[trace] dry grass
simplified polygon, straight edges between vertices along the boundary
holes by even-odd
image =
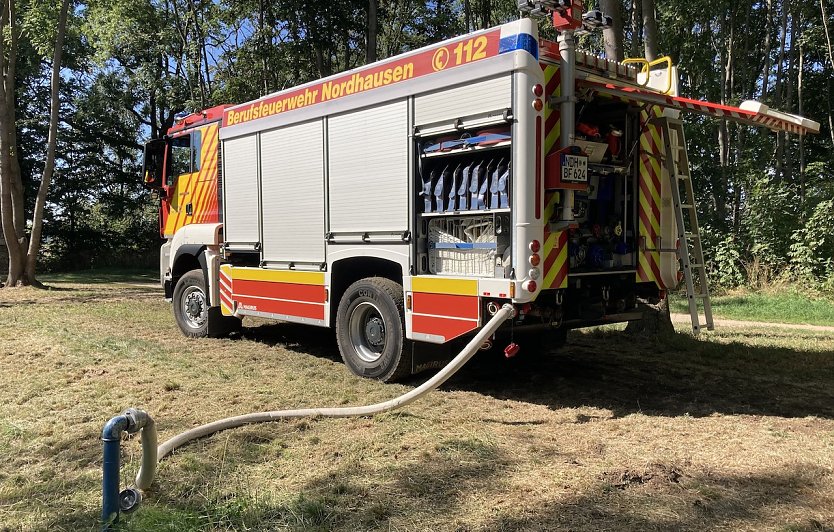
[[[513,360],[482,354],[440,391],[398,413],[360,419],[299,421],[256,426],[222,433],[184,448],[163,463],[144,506],[123,519],[125,530],[621,530],[717,529],[834,530],[834,335],[734,328],[696,339],[683,334],[659,343],[632,340],[619,331],[572,332],[568,348],[552,354],[525,352]],[[166,303],[154,288],[128,284],[60,284],[56,291],[0,290],[0,508],[0,530],[95,530],[100,509],[100,429],[108,418],[133,405],[155,415],[163,440],[194,425],[234,414],[285,407],[361,404],[398,395],[409,386],[379,384],[350,376],[339,361],[332,334],[289,324],[248,326],[243,339],[191,341],[178,334]],[[124,485],[138,466],[139,441],[124,444]]]

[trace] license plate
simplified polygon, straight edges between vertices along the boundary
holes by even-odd
[[[561,181],[567,183],[588,183],[588,158],[584,156],[563,154],[561,156]]]

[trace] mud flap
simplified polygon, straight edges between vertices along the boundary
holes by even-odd
[[[409,342],[412,355],[412,368],[411,373],[415,374],[432,369],[439,369],[445,366],[456,355],[451,348],[452,343],[448,343],[440,345],[421,342],[413,341]]]

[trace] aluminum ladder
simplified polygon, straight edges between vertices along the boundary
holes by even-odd
[[[709,330],[714,330],[714,326],[700,230],[697,215],[694,191],[687,151],[683,124],[680,120],[667,117],[661,117],[652,121],[661,128],[665,149],[664,163],[669,175],[676,219],[678,243],[675,249],[662,251],[676,253],[681,264],[686,288],[693,333],[697,335],[705,326]],[[702,306],[705,320],[701,323],[699,311],[699,301]],[[681,183],[684,187],[685,201],[682,202]],[[685,210],[688,214],[688,218],[683,214]]]

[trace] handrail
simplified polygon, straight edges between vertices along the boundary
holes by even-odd
[[[642,85],[647,87],[650,79],[649,75],[654,66],[665,64],[667,82],[666,87],[662,92],[669,95],[673,87],[672,72],[673,65],[671,56],[664,56],[651,61],[644,58],[628,58],[622,61],[622,64],[637,64],[642,65],[641,69],[641,73],[646,74],[646,78]]]

